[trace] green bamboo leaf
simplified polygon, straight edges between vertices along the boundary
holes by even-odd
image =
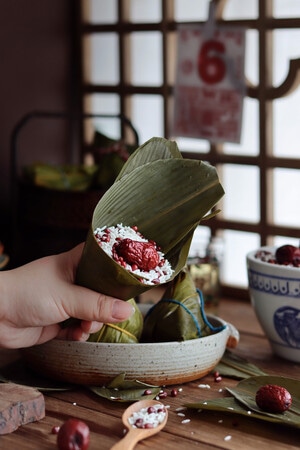
[[[205,410],[237,415],[248,417],[250,419],[256,419],[278,424],[285,425],[299,429],[300,427],[300,421],[294,420],[282,420],[282,418],[277,415],[276,417],[265,416],[260,413],[255,412],[244,406],[240,403],[233,397],[226,397],[221,399],[206,400],[198,402],[185,404],[186,407],[200,411]]]
[[[263,376],[250,377],[239,382],[236,388],[227,388],[227,391],[233,395],[232,397],[225,397],[217,399],[205,400],[197,402],[184,404],[186,407],[199,410],[207,410],[221,412],[228,414],[235,414],[257,419],[264,421],[288,426],[296,428],[300,428],[300,380],[283,377],[265,375]],[[292,397],[292,407],[283,413],[273,414],[264,412],[257,407],[255,400],[255,396],[258,389],[265,384],[275,384],[286,388],[290,393]]]
[[[193,409],[199,410],[200,413],[203,410],[222,412],[228,414],[236,414],[245,415],[249,416],[248,410],[237,402],[234,397],[225,397],[218,399],[210,399],[198,401],[197,402],[185,403],[184,406],[188,408]]]
[[[112,216],[117,223],[125,223],[130,226],[137,223],[141,232],[150,239],[155,239],[162,247],[166,253],[177,243],[181,241],[191,229],[211,208],[224,193],[218,179],[214,168],[200,161],[179,159],[168,159],[155,161],[144,166],[137,168],[117,182],[104,194],[95,210],[92,223],[96,226],[115,225],[110,223]]]
[[[216,331],[209,322],[205,314],[202,298],[199,299],[199,295],[196,289],[189,271],[185,268],[176,276],[172,282],[168,283],[166,290],[159,302],[152,306],[145,317],[142,338],[143,342],[164,342],[190,340],[209,335]]]
[[[236,355],[228,350],[227,349],[218,365],[215,367],[214,371],[218,371],[222,376],[226,376],[231,378],[242,379],[247,378],[251,376],[262,375],[267,375],[262,370],[253,364],[248,362],[246,359]]]
[[[108,323],[103,325],[101,329],[97,332],[90,335],[88,341],[91,342],[105,342],[124,343],[128,343],[133,344],[138,343],[142,333],[143,327],[143,316],[134,299],[131,299],[127,301],[134,307],[135,311],[130,318],[122,322],[116,323]]]
[[[154,399],[159,393],[161,389],[160,387],[151,385],[141,382],[137,380],[125,380],[125,374],[121,374],[116,377],[106,386],[101,387],[93,386],[89,386],[88,388],[97,395],[112,401],[123,402],[133,402],[139,400],[145,399],[145,390],[151,391],[151,394],[147,394],[147,398]]]
[[[171,141],[164,138],[155,137],[150,139],[142,145],[130,156],[120,172],[116,180],[117,181],[125,175],[129,173],[136,168],[156,160],[160,160],[172,158],[183,158],[179,150],[175,141]]]
[[[78,270],[77,277],[77,283],[109,295],[117,296],[125,300],[134,297],[150,288],[142,283],[132,274],[127,271],[109,257],[98,245],[93,235],[93,230],[98,227],[115,225],[119,223],[129,226],[138,225],[139,229],[144,236],[158,243],[174,270],[173,279],[185,265],[193,231],[200,221],[222,196],[224,192],[217,175],[215,168],[201,161],[178,158],[170,158],[162,160],[156,160],[136,168],[124,175],[104,194],[94,211],[92,225]]]
[[[288,421],[295,420],[295,416],[298,416],[298,421],[300,426],[300,381],[295,379],[278,376],[265,375],[265,376],[250,377],[240,382],[239,383],[236,388],[227,388],[228,391],[241,403],[251,410],[266,416],[276,418],[279,416],[284,420]],[[255,398],[257,390],[262,386],[267,384],[271,384],[281,386],[287,389],[290,393],[292,397],[292,404],[290,408],[282,414],[275,414],[264,411],[259,408],[256,403]]]
[[[202,221],[205,221],[210,219],[214,217],[222,211],[219,209],[215,209],[210,213],[205,215],[202,219]]]
[[[122,373],[118,375],[113,379],[111,381],[107,386],[108,388],[115,389],[119,388],[120,386],[124,386],[125,382],[125,378],[126,374],[124,373]],[[126,385],[128,386],[127,382]],[[131,383],[131,382],[132,381],[128,382]]]

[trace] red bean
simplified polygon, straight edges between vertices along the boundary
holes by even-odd
[[[135,421],[135,426],[138,428],[143,428],[144,424],[143,419],[139,418]]]
[[[156,411],[154,407],[150,406],[149,406],[147,410],[148,414],[155,413]]]
[[[53,426],[51,432],[53,434],[58,434],[59,430],[60,430],[60,426]]]
[[[161,412],[165,413],[166,412],[165,408],[159,408],[158,410],[157,408],[157,413],[161,413]]]
[[[178,394],[178,390],[175,388],[174,387],[171,391],[171,395],[172,397],[176,397]]]
[[[168,395],[166,391],[163,391],[159,393],[159,398],[166,398]]]

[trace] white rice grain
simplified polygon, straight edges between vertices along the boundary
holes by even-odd
[[[146,428],[148,423],[154,428],[164,421],[166,414],[165,408],[162,404],[158,404],[151,407],[154,411],[149,413],[149,408],[143,408],[138,411],[133,413],[128,419],[129,424],[134,428]],[[137,426],[137,421],[141,421],[141,425]]]
[[[185,419],[180,422],[183,424],[185,424],[190,422],[190,419]]]
[[[224,437],[224,441],[228,441],[232,439],[232,436],[230,435],[228,435]]]
[[[129,239],[140,242],[150,242],[136,230],[129,226],[123,226],[123,224],[117,224],[116,226],[96,228],[94,231],[94,235],[99,245],[107,255],[113,259],[113,253],[112,255],[113,246],[121,239]],[[157,251],[159,259],[162,264],[161,266],[157,265],[155,269],[148,271],[144,271],[139,269],[133,270],[130,264],[126,264],[124,268],[140,278],[143,283],[149,285],[154,285],[166,283],[171,278],[173,271],[170,264],[161,251]],[[105,239],[109,233],[109,240]]]

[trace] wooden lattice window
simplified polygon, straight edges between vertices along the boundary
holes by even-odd
[[[300,108],[300,48],[300,2],[296,0],[221,0],[216,2],[216,21],[228,27],[237,25],[246,27],[246,74],[248,88],[244,104],[244,117],[240,144],[213,145],[204,140],[175,137],[183,154],[208,161],[217,167],[226,192],[225,199],[221,202],[222,214],[209,222],[206,232],[222,236],[225,246],[222,279],[224,294],[241,296],[246,294],[247,281],[246,276],[245,253],[262,244],[298,243],[300,216],[299,196],[300,176],[299,116]],[[139,132],[141,143],[153,136],[169,136],[173,110],[173,94],[175,75],[176,49],[176,31],[179,23],[204,23],[207,19],[209,0],[180,0],[82,0],[78,27],[81,46],[82,74],[80,88],[82,107],[85,112],[123,114],[130,118]],[[84,142],[88,145],[91,129],[103,127],[101,121],[96,120],[85,129]],[[106,127],[103,131],[112,135],[121,131]]]

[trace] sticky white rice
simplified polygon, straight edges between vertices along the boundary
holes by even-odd
[[[146,242],[150,242],[142,234],[135,229],[137,227],[124,226],[121,224],[117,224],[116,226],[96,228],[94,231],[94,235],[99,245],[107,255],[113,259],[113,250],[114,244],[118,243],[120,239],[132,239],[133,241]],[[124,268],[138,277],[142,283],[155,286],[156,285],[165,283],[169,280],[174,272],[168,260],[164,258],[164,253],[158,250],[157,252],[159,256],[159,265],[157,265],[155,269],[148,271],[137,269],[133,270],[131,264],[126,264]],[[109,234],[109,239],[106,238]]]
[[[136,412],[131,415],[128,420],[129,424],[134,428],[154,428],[164,421],[166,415],[166,411],[164,405],[158,404],[148,408],[143,408]]]

